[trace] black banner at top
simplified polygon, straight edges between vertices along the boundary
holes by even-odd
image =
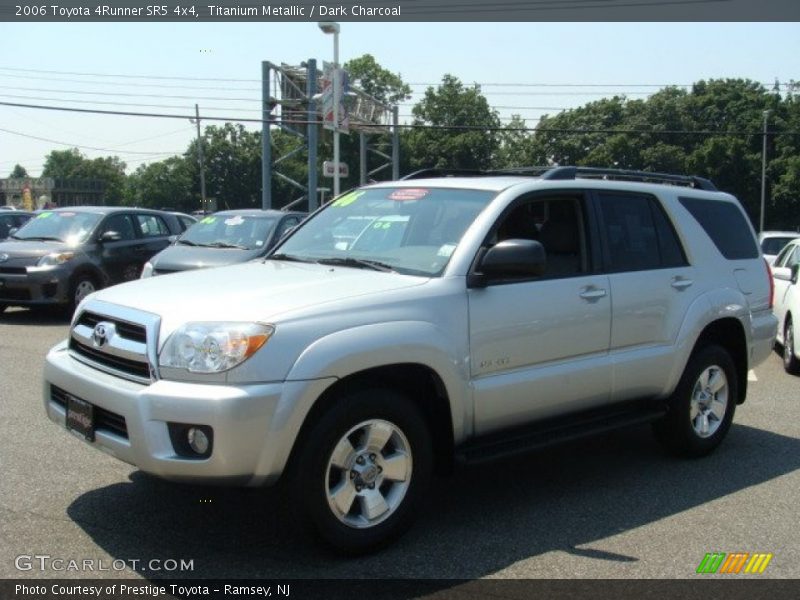
[[[51,22],[77,21],[82,22],[175,22],[273,22],[330,20],[358,22],[488,21],[499,22],[515,21],[644,22],[691,21],[695,22],[776,21],[800,21],[800,3],[796,0],[467,0],[349,0],[342,2],[323,2],[311,0],[267,0],[263,2],[218,0],[3,0],[0,5],[0,21]]]

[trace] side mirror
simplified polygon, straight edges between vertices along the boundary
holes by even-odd
[[[121,240],[122,238],[121,234],[115,231],[106,231],[100,236],[99,241],[102,242],[112,242]]]
[[[19,229],[19,227],[13,227],[8,231],[8,235],[11,236],[15,234]]]
[[[168,236],[168,240],[170,244],[175,244],[179,238],[180,236],[175,234]]]
[[[791,268],[791,273],[790,280],[792,284],[797,284],[800,277],[800,263],[795,263]]]
[[[485,251],[480,257],[468,280],[469,287],[483,287],[493,280],[504,280],[525,279],[540,276],[544,273],[546,262],[545,250],[541,243],[533,240],[517,239],[511,239],[502,241]]]

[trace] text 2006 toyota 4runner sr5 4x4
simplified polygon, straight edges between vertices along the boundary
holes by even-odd
[[[391,540],[410,524],[434,470],[446,470],[454,460],[480,461],[615,426],[652,421],[657,438],[670,450],[686,456],[704,455],[719,445],[729,430],[736,406],[745,400],[748,370],[768,357],[776,334],[770,277],[749,222],[737,200],[701,178],[556,166],[516,173],[420,172],[403,180],[367,186],[334,199],[295,230],[263,261],[128,283],[92,294],[75,310],[69,338],[52,349],[46,357],[44,401],[48,417],[100,449],[151,474],[174,480],[249,485],[271,484],[284,476],[296,500],[326,540],[346,551],[363,551]]]

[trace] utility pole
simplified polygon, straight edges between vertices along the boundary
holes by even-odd
[[[759,233],[764,231],[765,211],[766,172],[767,135],[768,117],[771,111],[766,109],[763,113],[763,134],[762,157],[761,191],[760,214],[759,229]]]
[[[206,211],[207,209],[204,165],[203,142],[201,134],[201,129],[199,113],[199,105],[195,104],[196,112],[197,141],[198,153],[198,157],[200,168],[201,201],[201,210]]]

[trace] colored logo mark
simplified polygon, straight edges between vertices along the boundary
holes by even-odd
[[[697,568],[695,573],[702,574],[738,574],[742,573],[755,574],[759,574],[764,572],[773,557],[773,553],[748,553],[744,552],[732,553],[714,552],[716,553],[707,553]]]

